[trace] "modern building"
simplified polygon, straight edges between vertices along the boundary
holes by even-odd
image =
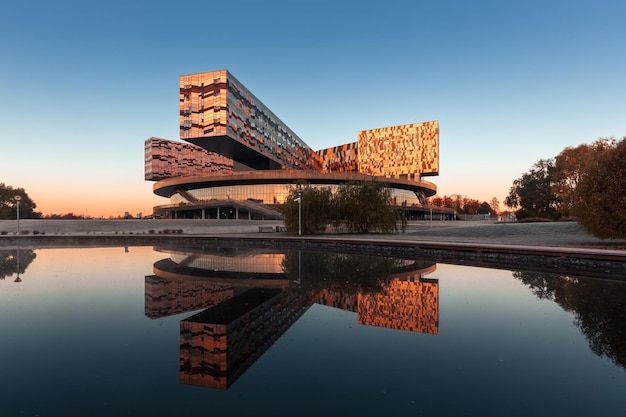
[[[439,175],[439,123],[435,121],[358,131],[358,141],[326,149],[314,151],[269,109],[226,70],[180,76],[180,139],[186,142],[177,142],[153,137],[145,140],[145,180],[156,181],[153,187],[154,193],[169,199],[169,203],[154,208],[154,214],[166,218],[281,219],[280,207],[296,182],[305,181],[314,186],[322,186],[334,189],[347,182],[376,179],[385,182],[390,190],[394,204],[403,209],[408,219],[419,219],[430,213],[424,206],[426,197],[436,194],[436,185],[423,180],[424,176]]]

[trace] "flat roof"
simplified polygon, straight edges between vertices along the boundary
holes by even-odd
[[[302,180],[314,185],[324,185],[341,184],[353,181],[368,181],[375,180],[388,183],[390,188],[402,189],[422,192],[428,197],[435,195],[437,191],[435,184],[424,181],[417,181],[406,178],[399,178],[377,177],[365,174],[353,172],[334,172],[326,173],[309,170],[263,170],[261,171],[243,171],[225,175],[194,176],[170,178],[156,182],[153,186],[154,194],[169,198],[180,190],[188,191],[203,188],[226,186],[261,184],[293,184],[300,180]]]

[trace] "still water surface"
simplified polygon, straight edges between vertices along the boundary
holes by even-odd
[[[0,416],[84,416],[259,415],[302,415],[553,416],[626,415],[626,282],[584,278],[565,274],[554,275],[332,253],[243,249],[131,247],[127,248],[19,249],[0,249]]]

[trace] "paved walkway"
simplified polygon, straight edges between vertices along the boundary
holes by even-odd
[[[358,250],[374,253],[405,253],[410,256],[427,255],[434,259],[465,262],[502,264],[508,262],[528,264],[534,262],[555,269],[583,268],[587,271],[623,275],[626,279],[626,240],[601,240],[592,236],[576,223],[500,223],[484,221],[411,222],[404,233],[386,234],[327,234],[315,236],[301,236],[283,232],[259,232],[284,225],[281,221],[217,220],[39,220],[26,219],[19,222],[22,233],[18,234],[16,221],[0,221],[0,246],[8,247],[25,244],[41,247],[99,245],[140,245],[163,244],[178,245],[203,244],[212,240],[215,244],[246,241],[250,244],[265,245],[270,241],[290,247],[312,248],[316,246],[330,250],[349,250],[358,246]]]
[[[404,240],[438,242],[473,243],[483,244],[568,247],[626,250],[626,240],[602,240],[592,236],[576,223],[571,222],[555,223],[501,223],[489,221],[422,221],[409,223],[405,233],[385,234],[376,233],[359,235],[354,234],[320,235],[324,238],[342,238],[376,240]],[[280,221],[218,220],[46,220],[22,219],[19,227],[21,231],[27,231],[30,236],[43,234],[47,236],[74,235],[111,235],[181,233],[186,235],[245,234],[267,236],[267,233],[259,233],[259,227],[270,227],[274,229],[284,224]],[[17,234],[17,224],[15,220],[0,220],[0,238]],[[275,233],[275,235],[295,236],[288,233]]]

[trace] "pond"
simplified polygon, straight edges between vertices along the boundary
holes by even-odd
[[[570,275],[491,269],[394,258],[323,252],[250,248],[164,247],[106,247],[102,248],[0,249],[0,370],[1,414],[8,416],[164,416],[189,414],[246,416],[261,415],[320,416],[348,415],[505,416],[553,416],[626,415],[626,281]]]

